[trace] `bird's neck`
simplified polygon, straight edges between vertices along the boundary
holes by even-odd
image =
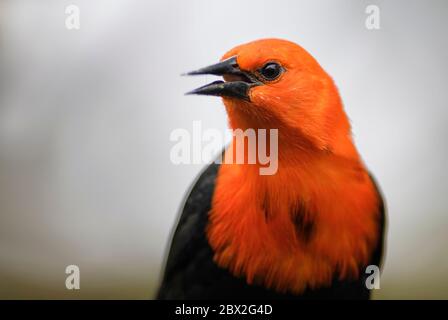
[[[260,134],[266,134],[266,138],[267,148],[269,149],[273,142],[277,143],[278,156],[284,164],[291,162],[301,162],[318,157],[323,153],[330,153],[335,156],[353,160],[354,161],[361,161],[353,141],[349,121],[345,113],[339,100],[336,100],[333,115],[326,125],[320,130],[311,135],[306,133],[306,131],[296,127],[292,127],[279,119],[273,118],[258,112],[252,113],[250,108],[239,107],[231,104],[226,106],[227,112],[229,116],[229,125],[235,131],[246,133],[249,131],[255,131],[258,145]],[[233,143],[232,147],[234,152],[241,152],[243,148],[247,147]],[[276,141],[270,141],[273,131],[277,132]],[[247,156],[247,150],[244,151]]]

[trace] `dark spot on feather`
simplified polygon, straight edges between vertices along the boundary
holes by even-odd
[[[293,205],[290,216],[293,223],[295,227],[296,235],[298,239],[306,243],[310,241],[314,233],[315,229],[315,224],[312,216],[307,210],[307,208],[303,201],[297,201],[297,203]]]
[[[269,214],[270,207],[269,200],[268,196],[265,196],[261,205],[261,208],[264,214],[265,220],[267,223],[270,217],[270,212]]]

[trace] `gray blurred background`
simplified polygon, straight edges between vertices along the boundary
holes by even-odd
[[[206,77],[182,78],[179,74],[217,61],[223,53],[238,44],[264,37],[280,37],[299,43],[310,52],[335,79],[352,122],[356,142],[365,161],[380,182],[389,208],[387,254],[380,290],[375,291],[375,298],[448,298],[448,254],[446,248],[448,239],[447,108],[448,5],[446,1],[229,1],[116,1],[106,0],[38,1],[0,0],[0,298],[151,298],[156,290],[166,246],[180,204],[186,190],[203,165],[175,165],[170,162],[170,132],[177,128],[191,129],[193,120],[202,120],[204,128],[226,129],[226,115],[219,99],[208,97],[185,97],[183,93],[211,80]],[[81,290],[68,291],[65,287],[65,266],[77,264],[81,271]],[[381,30],[367,30],[365,7],[370,4],[379,5]],[[65,8],[72,3],[80,7],[80,30],[67,30]]]

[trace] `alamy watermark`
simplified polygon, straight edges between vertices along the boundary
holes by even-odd
[[[66,16],[65,23],[65,27],[69,30],[79,30],[80,28],[80,11],[79,6],[71,4],[73,5],[68,5],[65,9]]]
[[[376,265],[370,265],[366,267],[366,269],[365,273],[370,275],[366,278],[365,282],[366,288],[370,290],[376,289],[380,289],[380,268]]]
[[[366,18],[365,23],[365,27],[369,30],[379,30],[380,28],[380,8],[376,5],[368,5],[365,10],[365,12],[368,16]]]
[[[65,272],[65,273],[69,275],[66,277],[65,285],[68,290],[79,290],[80,288],[80,270],[78,266],[76,265],[70,265],[66,267]]]
[[[278,129],[229,129],[224,132],[211,128],[203,130],[201,121],[193,121],[192,131],[182,128],[178,128],[173,130],[170,135],[170,141],[176,142],[172,147],[170,151],[170,159],[173,164],[205,164],[213,161],[219,164],[259,164],[259,175],[274,175],[278,169]],[[233,148],[228,148],[224,156],[218,156],[225,147],[227,141],[233,139],[234,144]]]

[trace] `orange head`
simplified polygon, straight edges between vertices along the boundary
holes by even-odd
[[[224,55],[221,62],[189,73],[190,75],[201,74],[211,74],[223,76],[225,81],[217,81],[197,89],[189,93],[222,96],[229,116],[230,124],[233,128],[279,128],[280,140],[295,141],[314,149],[336,152],[348,156],[354,153],[350,137],[350,128],[348,120],[343,110],[341,101],[337,90],[331,78],[311,55],[297,44],[285,40],[275,39],[263,39],[235,47]]]

